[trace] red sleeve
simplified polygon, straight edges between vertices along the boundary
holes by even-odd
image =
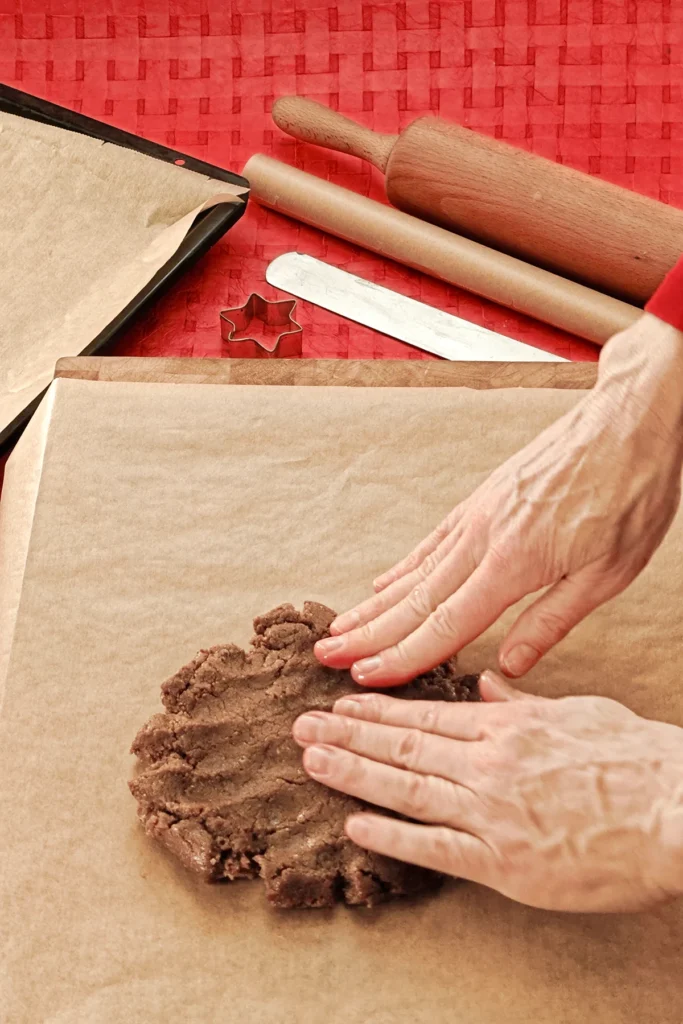
[[[683,256],[670,272],[645,306],[645,310],[650,313],[673,326],[679,330],[683,331]]]

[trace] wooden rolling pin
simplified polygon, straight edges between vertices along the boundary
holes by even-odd
[[[635,321],[643,312],[635,307],[438,227],[258,153],[247,162],[243,171],[250,183],[252,198],[268,207],[423,272],[599,344]]]
[[[378,134],[313,101],[290,96],[275,101],[272,117],[281,129],[296,138],[367,159],[386,174],[386,191],[390,202],[401,210],[457,231],[499,249],[638,304],[647,301],[683,251],[683,211],[441,119],[426,116],[411,123],[399,136]]]

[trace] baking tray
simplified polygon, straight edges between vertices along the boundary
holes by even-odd
[[[242,176],[143,138],[0,83],[0,110],[9,113],[78,133],[133,150],[153,158],[178,165],[211,178],[248,188],[248,181]],[[221,204],[200,214],[177,250],[155,275],[102,331],[81,351],[84,356],[98,353],[111,343],[129,326],[136,316],[162,294],[239,220],[245,211],[248,197],[246,192],[240,204]],[[42,393],[24,409],[0,434],[0,453],[16,440],[42,399]]]

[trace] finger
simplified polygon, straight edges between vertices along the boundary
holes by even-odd
[[[342,698],[334,704],[334,712],[345,716],[402,728],[417,729],[430,734],[463,741],[474,741],[482,739],[487,735],[486,726],[497,710],[493,704],[471,703],[452,703],[441,701],[404,700],[377,693],[357,693]]]
[[[349,838],[358,845],[366,849],[446,874],[492,886],[496,875],[496,863],[490,848],[480,839],[466,832],[440,827],[420,825],[373,814],[366,813],[351,816],[346,820],[345,831]]]
[[[461,827],[467,823],[468,811],[475,799],[469,790],[439,777],[407,771],[374,761],[332,746],[310,746],[304,751],[303,764],[306,771],[311,777],[327,786],[380,807],[384,807],[411,818],[423,821]]]
[[[382,592],[371,597],[347,612],[340,615],[331,623],[330,630],[332,637],[347,633],[364,625],[398,603],[408,594],[419,578],[416,571],[397,580],[386,588]],[[319,641],[315,649],[324,652],[327,641]]]
[[[595,575],[585,572],[562,579],[543,594],[520,615],[501,646],[499,654],[500,667],[507,676],[516,678],[526,673],[555,645],[566,636],[575,625],[616,592],[602,582],[595,579]]]
[[[408,771],[434,775],[464,785],[470,778],[469,762],[470,744],[424,732],[416,728],[395,727],[344,716],[339,713],[307,712],[298,718],[293,727],[293,738],[302,746],[324,744],[347,750],[375,761]]]
[[[433,531],[404,558],[387,571],[375,579],[374,584],[375,590],[379,592],[398,579],[416,569],[428,555],[435,551],[457,524],[462,516],[463,506],[461,505],[455,508]]]
[[[498,675],[490,671],[485,671],[479,678],[479,689],[482,699],[486,702],[533,701],[546,700],[547,698],[526,693],[511,686],[508,682]]]
[[[487,556],[459,590],[435,609],[432,613],[415,631],[395,645],[371,657],[355,662],[350,669],[356,683],[373,687],[399,685],[438,665],[472,641],[496,621],[505,610],[524,594],[523,586],[517,580],[514,585],[499,572],[498,563]]]
[[[357,659],[366,658],[398,643],[414,631],[471,576],[476,566],[476,555],[469,535],[465,534],[451,551],[430,574],[423,578],[421,569],[392,585],[385,593],[414,579],[413,583],[405,597],[396,604],[358,629],[319,642],[316,646],[316,654],[326,665],[336,668],[349,668]]]
[[[409,594],[412,589],[425,581],[441,564],[459,542],[463,532],[461,528],[456,528],[447,535],[433,551],[429,552],[414,570],[403,575],[385,587],[380,592],[349,611],[340,615],[331,623],[330,630],[333,637],[363,626],[397,604]],[[323,649],[327,641],[321,641],[319,646]]]

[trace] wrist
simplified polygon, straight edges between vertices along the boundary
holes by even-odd
[[[594,390],[597,402],[605,402],[632,427],[637,422],[648,421],[656,433],[683,448],[683,332],[646,312],[635,324],[613,337],[604,348],[600,358],[598,381]]]
[[[663,723],[658,723],[667,734],[667,741],[673,738],[675,748],[679,753],[680,757],[667,758],[669,775],[669,798],[666,802],[659,825],[659,836],[661,848],[660,886],[671,896],[683,896],[683,729]]]

